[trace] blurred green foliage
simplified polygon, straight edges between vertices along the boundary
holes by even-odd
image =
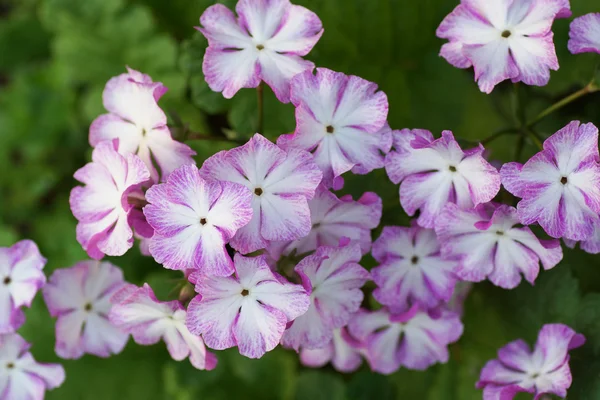
[[[87,132],[90,122],[102,111],[101,92],[106,81],[129,66],[149,74],[170,88],[160,103],[168,113],[176,135],[191,131],[218,138],[214,141],[198,140],[189,143],[198,153],[198,163],[217,151],[232,147],[231,138],[244,139],[254,132],[257,120],[255,91],[244,89],[232,101],[210,91],[200,72],[206,40],[192,28],[211,0],[15,0],[0,2],[0,170],[0,245],[9,245],[22,237],[35,240],[48,260],[47,273],[86,258],[75,238],[75,223],[68,206],[68,193],[75,183],[71,175],[89,159]],[[566,251],[565,260],[552,271],[543,272],[534,288],[525,283],[508,292],[485,283],[476,285],[465,306],[465,336],[451,348],[451,361],[422,372],[403,370],[386,377],[370,373],[365,365],[355,374],[341,375],[329,367],[312,371],[300,366],[296,354],[278,348],[259,360],[244,359],[234,349],[218,353],[220,366],[212,372],[197,371],[186,361],[174,363],[162,344],[143,348],[130,342],[123,354],[107,359],[86,356],[76,361],[59,361],[54,354],[54,325],[39,295],[27,314],[27,322],[20,332],[33,344],[33,354],[41,361],[63,362],[68,373],[65,385],[49,393],[47,399],[217,399],[242,398],[320,400],[397,399],[466,400],[482,398],[474,386],[484,362],[494,356],[497,348],[521,336],[532,343],[543,323],[564,322],[588,335],[588,343],[572,355],[574,380],[569,399],[600,399],[600,289],[599,258],[579,251]],[[473,81],[473,72],[454,69],[437,55],[442,42],[434,36],[437,25],[458,0],[296,0],[319,14],[326,32],[309,56],[317,65],[360,76],[378,83],[390,100],[389,122],[393,128],[424,127],[436,133],[448,128],[463,140],[480,140],[503,128],[514,126],[517,117],[529,119],[550,104],[589,83],[599,58],[589,54],[573,56],[567,51],[568,19],[555,22],[555,40],[561,68],[546,87],[538,88],[500,84],[490,96],[480,93]],[[162,299],[173,298],[178,274],[160,267],[134,249],[125,256],[111,261],[122,267],[128,280],[138,283],[149,281]],[[376,171],[368,177],[348,176],[345,192],[358,196],[367,189],[379,192],[385,202],[383,224],[405,224],[409,221],[399,206],[397,188],[387,180],[384,171]],[[580,99],[542,121],[536,128],[544,138],[574,118],[600,123],[600,93]],[[294,129],[293,106],[278,104],[270,90],[265,91],[265,134],[272,138]],[[514,159],[516,136],[506,135],[489,145],[490,158],[503,161]],[[596,0],[571,0],[575,16],[598,10]],[[536,152],[533,144],[526,141],[522,158]]]

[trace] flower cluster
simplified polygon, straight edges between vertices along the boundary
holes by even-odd
[[[388,125],[388,98],[372,81],[323,68],[303,59],[323,35],[322,23],[314,13],[287,0],[239,0],[235,14],[220,3],[208,8],[200,18],[200,30],[209,41],[202,68],[210,88],[230,98],[243,88],[256,88],[264,81],[281,101],[295,108],[296,131],[272,139],[257,133],[241,146],[214,154],[197,166],[191,148],[171,137],[166,115],[157,104],[167,87],[133,68],[108,81],[102,97],[108,113],[98,117],[90,127],[89,140],[93,148],[92,161],[74,174],[83,185],[71,190],[71,210],[77,221],[77,239],[91,259],[54,271],[47,282],[42,270],[45,262],[32,242],[23,241],[0,251],[0,362],[8,361],[5,370],[0,369],[0,384],[31,392],[0,397],[42,399],[44,390],[58,386],[65,377],[61,367],[38,365],[27,351],[29,345],[15,332],[25,320],[21,308],[29,305],[40,287],[51,316],[56,317],[56,355],[72,360],[87,354],[105,357],[122,352],[130,336],[141,346],[164,341],[173,360],[188,358],[195,368],[206,371],[217,367],[217,357],[209,351],[236,347],[242,356],[259,358],[279,345],[297,351],[304,366],[318,367],[330,362],[339,371],[352,372],[365,360],[372,370],[387,375],[401,368],[421,370],[450,359],[450,345],[463,336],[462,305],[474,282],[486,280],[504,289],[514,289],[524,279],[533,285],[541,269],[553,269],[563,257],[559,239],[590,252],[600,252],[600,160],[597,127],[574,121],[545,140],[539,152],[523,164],[509,161],[498,169],[487,160],[482,144],[464,150],[452,132],[444,130],[439,138],[423,128],[394,130]],[[437,35],[450,41],[442,46],[441,55],[457,68],[473,67],[481,91],[488,93],[504,79],[535,85],[548,83],[550,69],[558,69],[551,29],[554,19],[570,16],[568,0],[463,1],[439,26]],[[571,382],[568,350],[583,344],[584,338],[563,324],[544,325],[533,353],[522,340],[507,344],[482,370],[479,385],[486,399],[511,399],[517,392],[565,394]],[[122,255],[132,247],[138,237],[146,254],[194,287],[194,297],[161,302],[148,284],[137,285],[126,282],[121,269],[101,258]],[[383,168],[392,183],[399,185],[399,204],[412,219],[410,226],[383,226],[375,242],[370,235],[382,220],[383,204],[380,195],[368,191],[357,199],[335,193],[344,187],[344,174],[367,174]],[[593,13],[573,21],[569,48],[574,52],[600,51],[600,19]],[[496,201],[502,186],[519,201],[516,207]],[[361,258],[370,253],[377,263],[370,271],[361,266]],[[373,280],[372,302],[365,302],[364,284]],[[551,239],[545,239],[529,227],[538,224]],[[30,382],[26,389],[13,387],[11,379]]]

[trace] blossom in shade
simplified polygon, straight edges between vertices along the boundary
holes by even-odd
[[[598,129],[591,123],[580,125],[579,121],[573,121],[544,141],[543,150],[535,155],[523,165],[515,162],[505,164],[501,169],[502,183],[509,192],[522,199],[517,205],[518,217],[522,224],[529,225],[538,222],[551,237],[575,240],[585,240],[592,236],[600,209],[600,174],[598,142]]]
[[[43,400],[45,395],[45,391],[59,387],[65,381],[65,372],[62,366],[58,364],[50,364],[38,363],[29,352],[30,346],[22,337],[17,334],[5,334],[0,336],[0,400]]]
[[[190,278],[195,284],[195,289],[199,294],[189,303],[187,317],[187,326],[192,333],[202,336],[206,344],[210,348],[219,350],[237,346],[241,355],[251,358],[259,358],[276,347],[279,342],[287,324],[306,312],[309,306],[309,296],[301,285],[291,284],[280,276],[272,272],[267,264],[264,256],[248,257],[235,254],[235,274],[228,277],[216,277],[194,273]]]
[[[42,257],[35,243],[29,240],[22,240],[9,247],[0,247],[0,334],[14,332],[24,323],[25,317],[21,307],[29,307],[38,290],[45,284],[46,278],[42,270],[46,263],[46,259]]]
[[[103,105],[109,113],[101,115],[91,123],[89,135],[89,142],[93,148],[107,140],[119,139],[119,152],[124,155],[131,154],[137,154],[146,165],[154,182],[158,182],[159,174],[156,165],[160,170],[161,175],[164,180],[172,171],[182,165],[195,163],[192,156],[196,153],[186,145],[172,139],[167,123],[167,117],[157,104],[158,100],[168,89],[159,82],[153,82],[149,76],[128,68],[128,72],[112,78],[107,83],[103,93]]]
[[[342,237],[348,238],[352,241],[360,244],[362,254],[367,254],[371,248],[371,230],[379,225],[382,213],[382,200],[376,193],[366,192],[356,201],[352,199],[351,195],[345,195],[340,198],[320,184],[314,197],[308,202],[312,227],[308,235],[295,241],[271,242],[268,249],[274,258],[279,258],[282,254],[287,255],[294,251],[298,254],[305,254],[315,250],[321,246],[336,246]]]
[[[284,103],[289,102],[290,80],[293,76],[303,71],[314,67],[313,63],[301,58],[309,53],[323,33],[322,24],[316,14],[303,7],[291,4],[288,0],[239,0],[236,6],[237,18],[225,5],[217,4],[210,7],[200,17],[201,27],[196,27],[208,40],[209,45],[205,53],[203,64],[203,73],[211,89],[221,93],[227,98],[233,97],[240,88],[256,88],[262,80],[269,85],[279,100]]]
[[[316,349],[309,349],[301,348],[300,353],[300,360],[302,364],[308,367],[319,368],[330,362],[337,371],[347,373],[352,372],[358,369],[362,363],[361,350],[362,344],[355,339],[348,333],[346,328],[333,329],[333,339],[324,347]]]
[[[462,0],[460,4],[443,20],[436,33],[438,37],[450,40],[441,47],[440,55],[456,68],[467,68],[473,66],[476,80],[482,92],[490,93],[497,84],[507,79],[531,85],[542,86],[548,83],[551,71],[559,68],[553,41],[553,33],[551,29],[554,19],[571,16],[569,0],[516,0],[510,1]]]
[[[233,272],[233,263],[224,246],[237,231],[251,220],[252,215],[251,202],[252,194],[245,186],[230,182],[208,181],[201,177],[197,167],[192,165],[184,165],[172,173],[165,183],[152,186],[146,193],[146,198],[149,203],[143,210],[148,222],[155,231],[149,246],[150,252],[157,262],[170,269],[182,270],[190,268],[199,269],[208,274],[227,276]]]
[[[221,151],[205,161],[201,169],[201,175],[208,179],[233,182],[246,186],[253,195],[252,200],[253,218],[247,225],[241,228],[231,240],[231,246],[242,253],[246,254],[266,247],[271,240],[294,240],[307,235],[311,228],[311,220],[308,202],[313,196],[322,178],[322,174],[309,152],[298,149],[283,150],[259,134],[256,134],[249,142],[242,146],[228,151]]]
[[[305,314],[297,318],[285,332],[282,339],[282,343],[285,347],[293,348],[297,351],[301,348],[310,349],[321,348],[327,345],[332,339],[334,329],[341,328],[347,324],[351,317],[359,308],[364,296],[360,289],[369,278],[369,272],[358,264],[361,258],[360,246],[343,240],[338,247],[319,247],[315,254],[306,257],[296,266],[295,271],[300,275],[303,285],[310,294],[310,306]]]
[[[478,204],[487,202],[494,198],[500,188],[500,177],[498,171],[484,159],[482,154],[484,150],[483,145],[463,152],[451,131],[443,131],[441,138],[435,139],[429,131],[419,129],[394,131],[394,150],[387,155],[385,165],[389,178],[396,184],[400,183],[400,202],[405,211],[412,217],[418,209],[421,212],[416,222],[422,227],[433,228],[435,220],[447,203],[455,203],[462,209],[470,209]]]
[[[372,279],[378,287],[374,290],[373,295],[378,302],[387,306],[396,313],[408,311],[414,303],[424,309],[431,309],[450,299],[457,281],[452,271],[456,265],[455,261],[444,259],[441,254],[440,247],[434,230],[422,228],[415,224],[411,227],[385,226],[380,236],[373,244],[373,256],[380,264],[371,270]]]
[[[375,311],[360,310],[358,314],[350,321],[349,328],[350,334],[365,344],[368,363],[374,371],[384,374],[391,374],[402,366],[413,370],[423,370],[438,362],[444,363],[448,361],[449,355],[447,346],[459,339],[463,331],[463,326],[457,313],[441,309],[434,318],[417,307],[413,306],[408,312],[401,314],[392,314],[386,309]]]
[[[592,13],[576,18],[572,21],[570,26],[568,48],[571,53],[575,54],[587,52],[593,52],[600,53],[600,13]]]
[[[458,261],[453,272],[462,280],[476,282],[488,279],[495,285],[507,289],[515,288],[521,281],[521,273],[532,285],[538,276],[540,261],[545,270],[551,269],[561,261],[563,255],[559,240],[539,240],[528,227],[521,226],[514,207],[489,203],[479,206],[472,210],[460,210],[455,204],[448,204],[436,222],[436,231],[442,247],[442,254],[445,258]]]
[[[498,359],[488,361],[482,370],[477,387],[483,390],[483,400],[512,400],[518,392],[525,392],[533,394],[536,399],[541,399],[543,394],[553,394],[560,397],[565,397],[572,381],[571,371],[569,365],[569,350],[579,347],[585,342],[584,336],[576,333],[572,328],[562,324],[548,324],[543,326],[539,333],[535,347],[532,352],[527,343],[520,339],[512,342],[501,348],[498,352]]]
[[[162,302],[157,299],[151,287],[147,283],[142,288],[129,284],[114,294],[111,300],[114,304],[109,315],[110,322],[124,332],[131,333],[136,343],[143,345],[152,345],[163,339],[172,358],[178,361],[188,357],[195,368],[202,370],[211,370],[216,366],[217,360],[214,354],[207,352],[202,338],[191,334],[185,324],[186,310],[178,300]]]
[[[128,334],[123,332],[109,322],[108,315],[112,305],[110,297],[125,285],[122,272],[119,268],[107,262],[89,261],[83,261],[78,263],[73,267],[55,270],[43,290],[44,299],[51,315],[58,318],[56,324],[56,343],[55,350],[58,356],[67,359],[76,359],[81,357],[84,353],[93,354],[100,357],[108,357],[112,354],[118,354],[123,350],[128,338]]]
[[[69,200],[72,213],[79,222],[76,229],[77,240],[92,259],[101,259],[104,255],[117,256],[123,255],[134,244],[133,233],[129,220],[135,207],[128,203],[128,196],[139,190],[140,186],[148,180],[150,176],[145,164],[136,156],[132,154],[124,156],[117,152],[118,140],[103,142],[97,145],[92,154],[92,161],[74,173],[74,178],[86,185],[76,187],[72,189]]]
[[[294,147],[313,152],[316,164],[324,171],[323,182],[328,188],[340,189],[343,185],[342,173],[349,171],[358,174],[365,174],[373,170],[384,166],[384,156],[391,148],[391,131],[386,122],[388,111],[388,97],[382,92],[377,90],[377,85],[356,76],[350,76],[322,68],[317,68],[316,76],[310,71],[306,71],[294,77],[291,83],[291,100],[296,108],[296,128],[294,133],[280,136],[277,143],[284,148]]]
[[[600,219],[594,220],[594,229],[592,235],[588,238],[580,242],[580,248],[584,251],[591,254],[600,254]],[[569,239],[564,239],[565,244],[570,248],[575,248],[577,242]]]

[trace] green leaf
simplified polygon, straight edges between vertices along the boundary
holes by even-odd
[[[313,370],[315,371],[304,371],[299,376],[296,385],[295,400],[342,400],[346,399],[344,383],[339,375],[330,371]]]

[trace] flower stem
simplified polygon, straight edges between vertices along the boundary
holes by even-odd
[[[485,145],[506,134],[512,133],[513,134],[518,133],[518,130],[514,128],[506,128],[499,130],[481,141],[480,144]]]
[[[593,81],[587,85],[583,88],[578,91],[573,93],[550,106],[541,112],[534,118],[525,125],[528,127],[532,127],[547,116],[559,109],[565,106],[579,98],[587,94],[595,92],[600,89],[596,83]]]
[[[264,110],[263,103],[263,95],[264,89],[263,82],[261,82],[257,87],[257,104],[258,114],[257,133],[263,133]]]

